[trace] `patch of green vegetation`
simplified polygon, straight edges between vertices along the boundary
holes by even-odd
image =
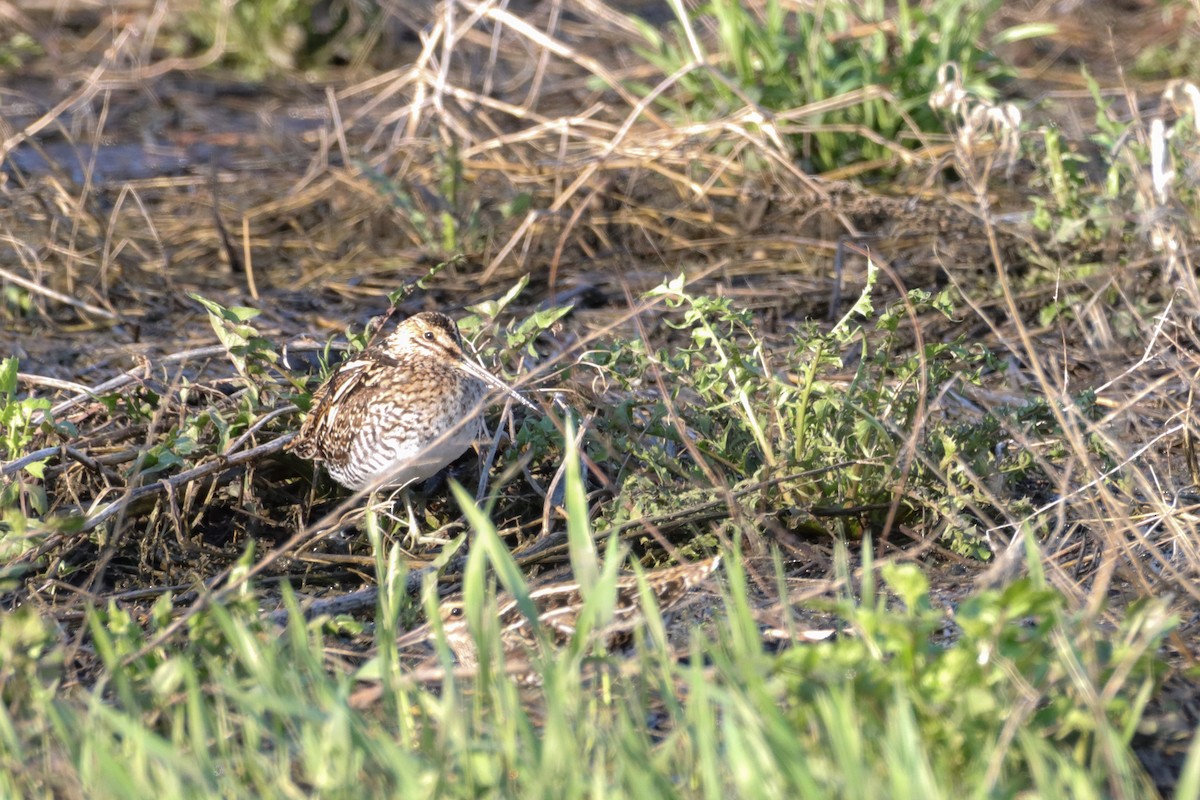
[[[571,430],[543,442],[566,463],[564,501],[572,572],[586,588],[576,634],[563,650],[543,648],[532,663],[538,702],[504,670],[488,569],[511,595],[528,602],[529,586],[486,514],[457,492],[473,531],[463,587],[468,617],[484,662],[469,687],[450,670],[435,687],[414,683],[390,647],[406,605],[401,551],[368,521],[381,594],[373,628],[379,655],[352,672],[328,669],[329,620],[302,621],[290,591],[283,596],[294,618],[281,633],[264,620],[248,585],[196,613],[170,646],[147,644],[172,621],[174,602],[165,593],[144,619],[114,603],[88,612],[87,634],[104,677],[90,688],[66,690],[67,644],[32,610],[17,611],[0,628],[0,792],[37,797],[72,786],[94,796],[213,796],[243,792],[468,796],[596,793],[687,797],[699,794],[863,796],[937,795],[959,785],[986,786],[1002,794],[1143,794],[1148,784],[1128,745],[1161,667],[1154,649],[1173,624],[1158,603],[1143,604],[1105,635],[1044,584],[1031,551],[1031,578],[965,600],[952,615],[934,607],[926,579],[914,566],[883,566],[884,591],[877,590],[867,545],[860,592],[842,558],[843,599],[816,607],[836,613],[844,633],[832,642],[765,653],[737,552],[725,554],[727,589],[708,634],[693,632],[687,664],[677,664],[652,601],[632,655],[607,653],[591,635],[613,615],[615,575],[628,545],[611,535],[602,564]],[[900,356],[898,339],[907,310],[944,307],[945,300],[917,294],[881,314],[871,330],[870,288],[831,332],[803,331],[783,360],[771,361],[748,316],[725,299],[691,295],[678,280],[649,293],[667,306],[683,345],[648,353],[629,344],[589,363],[630,384],[662,374],[673,408],[630,405],[600,426],[592,447],[634,421],[675,448],[646,449],[631,432],[624,446],[667,486],[700,481],[700,465],[678,457],[685,437],[732,482],[758,481],[797,470],[818,472],[810,484],[792,485],[762,502],[866,504],[889,499],[905,437],[933,387],[988,366],[987,353],[961,345],[929,345],[921,358]],[[249,323],[252,312],[203,301],[243,380],[265,387],[276,360]],[[167,429],[137,466],[142,473],[179,468],[223,427],[196,419]],[[524,351],[563,311],[554,309],[511,326],[494,341],[512,353]],[[994,436],[934,426],[945,467],[951,437],[956,451],[989,452]],[[364,711],[351,702],[362,681],[379,681],[377,705]],[[497,318],[524,286],[481,308],[475,326]],[[862,353],[849,385],[833,383],[852,344]],[[30,436],[20,421],[8,425],[17,449],[28,446]],[[913,486],[930,485],[948,470],[913,473]],[[250,546],[229,580],[234,585],[254,562]],[[1048,434],[1050,418],[1044,413],[1025,427]],[[445,642],[438,643],[442,666],[454,667]],[[648,498],[629,480],[635,504]]]
[[[772,113],[814,107],[812,113],[791,120],[804,128],[789,137],[809,169],[827,171],[858,161],[892,158],[897,147],[911,146],[921,131],[942,131],[942,126],[927,104],[941,66],[952,61],[961,69],[966,89],[981,97],[995,98],[997,84],[1010,74],[982,43],[985,23],[1000,5],[999,1],[939,0],[930,4],[834,1],[803,8],[769,0],[759,4],[713,0],[677,22],[668,36],[649,24],[639,26],[650,47],[644,54],[665,74],[679,78],[656,100],[683,118],[703,120],[727,115],[751,102]],[[696,28],[715,27],[715,50],[705,53],[707,41]],[[1009,40],[1038,33],[1035,29],[1014,29],[1001,35]]]
[[[1063,597],[1045,585],[1035,548],[1027,554],[1031,575],[1000,589],[980,591],[955,607],[948,637],[946,612],[934,607],[926,578],[914,565],[887,564],[879,570],[884,586],[877,588],[869,562],[864,564],[860,597],[846,593],[837,606],[856,634],[828,647],[795,648],[780,657],[777,667],[788,700],[778,714],[807,735],[808,767],[818,774],[842,776],[848,796],[863,796],[870,787],[890,785],[896,796],[911,796],[913,789],[939,797],[947,785],[939,776],[956,775],[958,786],[971,786],[983,796],[1048,796],[1083,795],[1144,796],[1150,789],[1127,746],[1145,702],[1164,666],[1154,656],[1157,641],[1175,624],[1160,601],[1135,607],[1112,634],[1100,631],[1085,616],[1069,611]],[[1115,695],[1095,693],[1094,688],[1115,681],[1123,687]]]
[[[0,310],[6,323],[18,321],[31,316],[34,310],[33,299],[29,292],[21,287],[8,283],[3,289],[3,300],[0,304]]]
[[[1005,365],[987,349],[959,338],[946,342],[926,342],[922,351],[913,351],[909,321],[922,314],[954,315],[948,296],[917,291],[877,314],[871,302],[872,279],[853,309],[829,331],[805,324],[794,334],[790,346],[768,348],[755,329],[751,315],[726,299],[693,295],[679,278],[647,293],[646,301],[660,300],[668,311],[661,319],[676,331],[669,345],[649,353],[643,341],[619,341],[592,348],[580,363],[619,387],[617,402],[596,420],[588,451],[596,462],[622,465],[614,472],[622,502],[603,514],[610,524],[673,513],[713,500],[712,478],[740,493],[747,509],[759,509],[788,529],[856,540],[879,529],[895,501],[903,523],[942,532],[946,544],[962,554],[985,558],[981,521],[972,510],[991,503],[986,487],[1018,483],[1037,469],[1022,448],[1001,448],[1015,430],[1034,431],[1020,409],[963,422],[930,410],[950,386],[978,383],[983,372],[1002,371]],[[860,513],[833,515],[823,524],[806,511],[814,507],[860,509]],[[1050,418],[1035,435],[1049,442],[1060,434]]]
[[[1041,471],[1025,447],[1005,446],[1015,430],[1043,444],[1050,459],[1062,432],[1043,402],[962,421],[931,410],[948,386],[977,383],[983,373],[1005,367],[988,349],[957,339],[911,348],[912,322],[919,314],[953,315],[948,296],[916,291],[876,315],[872,303],[874,271],[859,300],[837,325],[825,332],[808,323],[795,332],[789,345],[767,347],[748,314],[727,299],[689,293],[680,277],[647,293],[643,300],[664,307],[663,321],[673,330],[667,342],[653,351],[640,339],[599,342],[560,375],[565,384],[581,375],[612,387],[615,398],[593,420],[582,446],[620,488],[614,502],[597,502],[598,517],[606,526],[627,526],[643,518],[679,515],[721,499],[794,532],[852,541],[880,531],[886,520],[938,533],[947,547],[974,558],[990,556],[983,537],[996,498]],[[98,398],[111,416],[160,429],[123,472],[131,482],[162,477],[222,458],[277,405],[290,399],[305,409],[311,401],[306,383],[281,371],[275,347],[252,326],[256,309],[228,307],[194,295],[204,307],[244,388],[214,403],[193,403],[206,395],[185,382],[169,398],[146,386]],[[474,307],[461,328],[487,361],[503,366],[540,356],[534,344],[571,309],[557,305],[515,318],[505,312],[529,283],[523,279],[501,298]],[[519,464],[552,474],[560,461],[564,439],[552,416],[526,415],[499,463],[503,470]],[[10,393],[0,406],[10,461],[37,441],[28,419],[49,401],[14,401]],[[49,504],[40,480],[8,481],[4,506],[20,505],[25,518],[43,519]],[[352,348],[362,349],[369,337],[367,331],[350,333]],[[503,375],[510,384],[522,384],[521,369]],[[815,506],[831,511],[824,520],[812,514]],[[728,486],[733,494],[713,496],[717,486]],[[39,463],[24,468],[36,479]],[[738,516],[725,505],[719,514]]]
[[[51,404],[46,398],[17,397],[18,361],[14,356],[0,360],[0,464],[4,469],[0,477],[0,591],[6,587],[8,579],[25,570],[10,569],[8,562],[39,543],[52,529],[43,522],[50,502],[42,482],[48,457],[38,457],[42,452],[29,452],[41,431],[57,431],[66,436],[78,434],[69,424],[54,425],[49,414]]]
[[[19,363],[16,357],[8,357],[0,361],[0,448],[0,461],[8,462],[23,456],[33,440],[33,434],[38,427],[34,422],[35,417],[50,409],[50,402],[43,398],[16,398]],[[24,470],[34,477],[41,478],[43,461],[35,461],[25,465]]]
[[[227,307],[192,293],[191,298],[202,305],[208,313],[211,324],[219,340],[225,347],[232,364],[242,378],[253,402],[257,404],[260,400],[260,391],[265,385],[270,386],[269,371],[278,362],[278,355],[275,351],[274,344],[266,339],[249,323],[262,312],[257,309],[239,306]]]
[[[156,640],[180,612],[169,593],[140,615],[115,601],[89,609],[84,635],[97,661],[84,684],[57,622],[24,608],[9,614],[0,631],[0,794],[43,797],[66,789],[91,796],[301,794],[576,796],[939,796],[962,786],[986,787],[987,796],[1144,796],[1149,785],[1128,744],[1163,667],[1155,649],[1174,624],[1159,602],[1142,603],[1106,631],[1045,585],[1033,543],[1045,531],[1029,526],[1029,578],[967,598],[951,612],[936,606],[926,578],[916,566],[872,565],[870,541],[894,500],[908,525],[923,525],[961,553],[984,551],[973,509],[988,499],[981,487],[1037,469],[1021,450],[997,448],[1016,428],[1044,443],[1061,436],[1049,405],[1034,403],[966,423],[929,412],[938,395],[955,382],[970,382],[1001,365],[985,348],[957,340],[911,344],[919,315],[954,313],[949,296],[915,292],[876,312],[873,269],[857,302],[832,329],[805,326],[782,346],[767,346],[749,313],[728,299],[691,292],[680,277],[646,293],[670,331],[659,347],[635,340],[593,346],[570,370],[605,379],[621,400],[593,420],[580,446],[616,480],[615,495],[589,496],[569,417],[563,430],[529,415],[505,458],[563,463],[561,500],[572,572],[585,590],[575,634],[561,650],[544,643],[530,665],[537,680],[507,674],[495,622],[496,584],[529,607],[529,586],[487,512],[455,490],[472,532],[463,583],[467,617],[483,661],[469,681],[450,669],[435,686],[414,681],[394,649],[400,619],[412,616],[402,553],[370,513],[366,525],[380,593],[373,622],[302,618],[290,590],[282,593],[292,621],[279,630],[266,620],[245,575],[254,563],[255,545],[246,546],[222,591],[165,642]],[[621,523],[714,500],[713,478],[741,493],[742,518],[722,506],[718,524],[679,538],[680,550],[698,558],[716,549],[713,526],[731,534],[732,550],[723,552],[724,589],[706,631],[691,631],[686,663],[679,663],[662,617],[647,597],[632,653],[610,652],[592,634],[613,618],[616,570],[643,541],[612,532]],[[263,417],[284,386],[274,348],[252,324],[257,312],[198,298],[244,387],[237,395],[191,407],[146,387],[100,407],[148,421],[172,412],[127,474],[162,477],[220,455]],[[765,516],[787,530],[836,539],[842,596],[799,609],[785,605],[778,628],[792,629],[794,610],[834,614],[842,634],[830,642],[766,652],[741,556]],[[501,363],[521,359],[568,309],[551,307],[503,323],[528,283],[521,281],[502,297],[478,305],[462,327]],[[0,421],[4,421],[6,460],[38,443],[27,416],[48,403],[15,398],[15,360],[0,368]],[[327,649],[364,629],[373,633],[378,653],[360,664],[331,668]],[[847,566],[847,543],[864,538],[860,574]],[[358,690],[377,681],[375,705],[362,709]],[[820,519],[816,506],[859,511]],[[447,643],[438,639],[440,665],[453,668]],[[11,587],[23,575],[5,571],[0,586]]]
[[[345,47],[350,50],[363,43],[370,16],[378,13],[378,9],[352,0],[237,0],[194,0],[186,4],[183,19],[185,30],[205,49],[219,47],[223,63],[234,67],[251,79],[258,80],[274,73],[325,66]]]
[[[1062,259],[1032,258],[1060,275],[1064,267],[1079,277],[1108,272],[1113,266],[1099,262],[1104,246],[1111,248],[1114,242],[1126,244],[1149,235],[1156,250],[1168,250],[1178,244],[1169,239],[1192,231],[1200,203],[1200,182],[1188,167],[1200,150],[1200,138],[1191,118],[1195,116],[1194,99],[1186,86],[1172,87],[1164,96],[1164,102],[1177,104],[1185,116],[1168,127],[1163,126],[1157,148],[1152,124],[1126,118],[1115,100],[1105,95],[1100,85],[1085,71],[1084,76],[1096,107],[1096,131],[1088,138],[1093,154],[1084,156],[1058,129],[1049,127],[1042,130],[1041,147],[1030,155],[1039,163],[1030,185],[1037,191],[1029,197],[1035,209],[1032,224],[1050,235],[1049,243]],[[1046,280],[1039,269],[1030,278],[1030,284]],[[1066,308],[1051,308],[1044,313],[1055,316]]]
[[[67,788],[95,797],[295,795],[346,796],[536,796],[939,797],[969,785],[985,796],[1148,796],[1152,790],[1128,745],[1161,667],[1154,650],[1174,624],[1157,601],[1133,610],[1116,629],[1101,632],[1091,618],[1067,612],[1063,598],[1043,584],[1031,549],[1032,577],[967,600],[952,614],[934,608],[924,576],[914,565],[884,565],[878,572],[867,558],[859,593],[842,554],[843,599],[835,604],[842,633],[829,642],[765,653],[738,554],[727,554],[724,593],[708,633],[693,630],[685,663],[677,661],[652,602],[629,657],[598,650],[587,631],[605,620],[620,552],[612,539],[602,566],[592,545],[585,505],[570,504],[574,571],[593,577],[584,594],[590,611],[571,646],[545,650],[530,663],[536,680],[509,678],[488,625],[496,611],[482,574],[487,563],[516,597],[526,588],[519,570],[484,514],[459,493],[475,530],[465,600],[483,661],[473,680],[448,673],[432,686],[414,682],[386,645],[395,636],[397,592],[405,585],[398,550],[376,532],[379,659],[358,675],[377,684],[375,703],[359,708],[355,674],[329,669],[321,619],[304,624],[292,593],[283,593],[292,620],[280,631],[263,620],[246,590],[198,612],[176,646],[146,646],[170,617],[171,599],[163,597],[144,628],[116,603],[89,613],[87,628],[104,678],[91,688],[64,688],[66,643],[31,609],[10,614],[0,632],[0,791],[10,796],[45,797]],[[568,477],[568,495],[584,496],[578,471]],[[444,640],[439,642],[442,664],[451,665]]]
[[[39,43],[31,36],[23,32],[18,32],[0,39],[0,70],[19,70],[30,59],[43,55],[43,51]]]
[[[1149,79],[1173,78],[1194,81],[1200,78],[1198,59],[1200,55],[1200,43],[1193,33],[1200,22],[1200,10],[1195,5],[1179,0],[1160,0],[1158,12],[1161,16],[1161,26],[1170,25],[1182,34],[1170,38],[1167,42],[1151,41],[1136,53],[1132,71],[1137,77]]]
[[[486,328],[494,328],[501,320],[502,315],[510,317],[502,329],[493,330],[491,343],[479,352],[486,357],[510,358],[525,355],[535,358],[541,357],[535,347],[536,340],[571,311],[571,305],[548,305],[517,317],[504,312],[529,286],[530,276],[525,274],[500,298],[467,307],[471,313],[458,321],[460,331],[468,338],[476,337]]]
[[[1091,325],[1076,316],[1081,308],[1107,307],[1112,332],[1125,342],[1141,341],[1146,332],[1140,320],[1163,312],[1157,291],[1126,291],[1126,280],[1142,286],[1147,270],[1169,285],[1193,286],[1191,277],[1177,278],[1178,260],[1196,234],[1196,220],[1200,218],[1200,182],[1190,166],[1200,153],[1200,136],[1194,123],[1199,95],[1194,85],[1178,82],[1169,83],[1158,99],[1160,110],[1130,117],[1125,110],[1126,98],[1107,91],[1084,69],[1083,75],[1095,106],[1094,128],[1084,141],[1073,139],[1053,124],[1042,125],[1035,136],[1014,137],[1020,111],[1008,104],[998,108],[964,95],[947,121],[954,134],[957,170],[985,208],[991,201],[982,199],[993,192],[990,173],[1001,164],[1015,165],[1018,153],[1031,169],[1023,202],[1034,209],[996,218],[997,229],[1016,234],[1027,223],[1039,233],[1036,237],[1015,236],[1008,246],[993,253],[1004,260],[1005,280],[981,289],[980,299],[1011,280],[1011,287],[1045,300],[1036,313],[1036,325]]]
[[[1145,167],[1148,156],[1145,146],[1130,140],[1131,123],[1116,120],[1113,111],[1113,102],[1102,95],[1098,85],[1089,78],[1089,84],[1096,102],[1098,131],[1090,137],[1098,153],[1090,157],[1080,154],[1056,128],[1043,128],[1041,145],[1036,154],[1039,167],[1030,183],[1040,191],[1031,197],[1035,210],[1032,220],[1034,227],[1048,234],[1050,246],[1076,252],[1071,264],[1077,268],[1086,263],[1098,245],[1110,236],[1131,237],[1134,231],[1125,207],[1137,192],[1129,190],[1145,179]],[[1133,158],[1121,157],[1121,150]]]
[[[430,259],[443,262],[458,259],[481,252],[495,228],[483,213],[484,202],[464,178],[464,163],[456,143],[452,140],[433,154],[426,174],[427,184],[398,182],[377,168],[363,161],[355,161],[354,165],[398,212],[396,219],[422,253]],[[511,220],[524,215],[531,205],[532,196],[520,191],[501,204],[496,209],[502,220]]]

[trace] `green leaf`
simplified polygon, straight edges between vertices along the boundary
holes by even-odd
[[[1012,26],[997,33],[992,38],[993,44],[1016,42],[1036,38],[1042,38],[1056,36],[1059,31],[1059,26],[1053,23],[1045,22],[1032,22]]]
[[[569,554],[573,572],[580,585],[581,593],[586,597],[589,590],[595,585],[599,572],[596,549],[590,526],[589,515],[580,457],[576,441],[574,420],[568,417],[566,424],[564,453],[565,465],[565,503],[567,515],[567,533]]]
[[[503,310],[509,304],[527,287],[531,275],[525,274],[506,292],[504,296],[497,300],[491,300],[468,306],[467,310],[472,312],[487,320],[494,320]]]
[[[927,609],[929,605],[928,597],[929,587],[929,580],[915,564],[898,564],[894,562],[888,562],[880,566],[880,571],[887,584],[901,599],[905,604],[910,612]]]
[[[500,210],[501,214],[504,219],[511,219],[522,216],[527,212],[532,205],[532,194],[525,192],[521,192],[511,198],[506,202],[501,205]]]
[[[17,386],[18,360],[16,357],[6,357],[0,363],[0,394],[9,397],[15,393]]]
[[[38,516],[43,516],[48,512],[49,504],[47,495],[45,489],[42,485],[25,486],[25,495],[29,502],[31,510]]]
[[[473,570],[483,571],[482,563],[474,567],[470,560],[477,550],[483,552],[493,567],[502,586],[516,599],[523,614],[532,622],[537,620],[538,612],[529,595],[529,590],[520,569],[507,548],[500,539],[493,524],[461,485],[452,481],[451,489],[464,514],[475,532],[475,536],[464,579],[465,589],[473,582],[483,583],[472,580]],[[470,614],[472,596],[463,595]]]
[[[849,327],[851,321],[855,316],[870,317],[874,309],[871,299],[871,293],[879,275],[879,269],[873,260],[869,260],[867,266],[867,273],[865,285],[854,305],[831,330],[829,334],[844,334]]]

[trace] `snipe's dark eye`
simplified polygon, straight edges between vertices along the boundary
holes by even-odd
[[[434,332],[430,331],[425,331],[423,335],[424,339],[431,342],[435,340],[435,336]]]
[[[453,618],[460,618],[463,614],[463,609],[458,607],[450,609],[450,616]]]

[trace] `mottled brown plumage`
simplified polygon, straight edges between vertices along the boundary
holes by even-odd
[[[402,321],[390,335],[346,362],[314,395],[313,407],[289,449],[304,458],[320,461],[336,482],[352,490],[384,485],[404,486],[431,476],[460,456],[483,433],[482,409],[489,383],[510,390],[465,355],[456,323],[444,314],[426,311]]]
[[[548,583],[531,589],[530,597],[538,612],[538,623],[553,643],[563,645],[575,634],[577,619],[583,603],[578,582],[569,581]],[[719,556],[702,561],[653,571],[644,574],[646,584],[661,610],[667,610],[682,601],[692,589],[714,572],[719,564]],[[501,646],[510,661],[524,662],[536,646],[537,636],[514,597],[502,594],[497,600]],[[594,637],[611,647],[618,645],[643,619],[637,578],[634,574],[618,578],[613,620],[601,630],[594,632]],[[451,598],[440,603],[439,614],[448,644],[461,666],[476,666],[478,662],[475,641],[468,627],[461,598]],[[397,642],[403,647],[431,639],[433,627],[427,624],[408,633]]]

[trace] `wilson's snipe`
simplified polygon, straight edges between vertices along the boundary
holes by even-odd
[[[444,314],[424,311],[405,320],[380,343],[370,346],[341,366],[314,395],[313,407],[288,449],[304,458],[321,461],[336,482],[353,490],[386,485],[403,487],[433,475],[463,454],[483,433],[482,409],[489,384],[530,404],[465,355],[456,323]],[[416,525],[409,505],[410,525]]]
[[[571,581],[545,584],[530,590],[530,597],[538,612],[538,623],[554,644],[564,644],[574,635],[578,616],[583,602],[578,583]],[[663,611],[676,605],[686,597],[689,591],[713,573],[719,564],[719,556],[704,561],[647,572],[644,577],[649,590]],[[506,656],[521,662],[536,648],[537,636],[514,598],[503,594],[496,599],[500,626],[499,639]],[[626,575],[618,579],[613,621],[593,635],[613,647],[643,619],[636,575]],[[448,644],[461,666],[476,666],[478,662],[475,641],[468,627],[463,605],[460,599],[448,599],[439,605],[439,614]],[[427,624],[408,633],[397,641],[398,646],[405,647],[430,639],[433,634],[433,627]]]

